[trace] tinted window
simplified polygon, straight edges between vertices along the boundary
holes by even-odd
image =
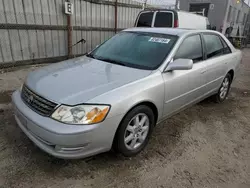
[[[125,66],[143,69],[153,70],[160,66],[163,61],[172,49],[178,37],[171,35],[151,33],[135,32],[121,32],[102,44],[90,54],[88,56],[92,58],[97,59],[111,63],[115,64],[119,64]]]
[[[197,62],[203,60],[202,49],[202,45],[200,35],[193,35],[195,36],[191,36],[185,39],[178,50],[175,56],[175,59],[183,58],[186,59],[191,59],[195,62]]]
[[[173,25],[173,15],[172,13],[164,12],[158,12],[156,15],[154,26],[155,27],[172,27]]]
[[[223,49],[224,54],[228,54],[231,53],[231,49],[230,48],[223,38],[221,38],[221,42],[222,40],[224,51]]]
[[[144,13],[140,14],[137,25],[137,27],[151,27],[151,25],[153,17],[154,12],[146,12],[148,13]]]
[[[214,35],[204,34],[204,38],[206,49],[207,54],[207,58],[210,58],[218,56],[223,54],[223,46],[221,41],[219,37],[220,36]]]

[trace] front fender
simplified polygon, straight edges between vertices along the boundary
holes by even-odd
[[[164,84],[162,76],[160,71],[156,71],[158,72],[154,73],[147,77],[128,84],[101,95],[87,102],[92,103],[109,104],[111,105],[111,109],[107,117],[108,118],[122,114],[125,115],[129,111],[135,106],[143,102],[149,102],[153,103],[156,107],[158,112],[158,120],[161,119],[163,111],[164,95]]]

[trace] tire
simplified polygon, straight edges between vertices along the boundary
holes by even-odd
[[[152,109],[147,106],[143,105],[136,107],[129,112],[128,113],[123,119],[117,130],[113,146],[115,151],[119,153],[120,153],[126,157],[131,157],[136,155],[142,151],[145,147],[147,144],[152,133],[153,129],[155,125],[155,118]],[[138,124],[139,121],[141,125]]]
[[[231,75],[228,73],[223,80],[223,81],[217,93],[214,97],[215,102],[220,103],[222,103],[227,97],[230,90],[232,79],[231,80]]]

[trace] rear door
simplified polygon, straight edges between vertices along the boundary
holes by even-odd
[[[156,14],[155,19],[153,25],[155,27],[174,27],[175,20],[173,19],[175,18],[174,13],[173,11],[157,11]]]
[[[205,59],[204,63],[206,66],[203,73],[206,80],[206,84],[204,88],[204,92],[208,93],[217,91],[217,90],[220,86],[224,77],[225,77],[227,69],[227,65],[232,59],[231,51],[230,49],[220,36],[214,33],[203,33],[203,39],[205,48],[206,60]]]
[[[155,12],[153,11],[144,11],[140,13],[137,18],[135,25],[135,27],[152,27],[153,19]]]

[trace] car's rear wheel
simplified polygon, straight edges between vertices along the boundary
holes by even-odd
[[[143,105],[136,107],[129,112],[124,118],[119,127],[117,131],[114,143],[114,147],[116,151],[128,157],[133,156],[137,154],[143,150],[147,144],[153,130],[153,128],[155,124],[155,119],[153,111],[147,106]]]
[[[218,92],[214,97],[216,102],[219,103],[223,102],[227,97],[231,86],[231,75],[228,73],[225,78],[224,78],[220,88],[219,88]]]

